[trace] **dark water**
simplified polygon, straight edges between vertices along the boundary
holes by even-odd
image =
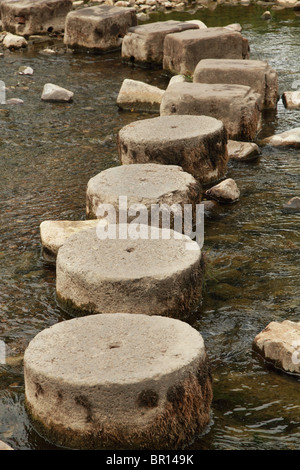
[[[16,449],[48,449],[54,448],[37,435],[31,426],[24,409],[24,390],[22,356],[28,343],[39,331],[67,318],[55,302],[55,273],[40,257],[39,223],[47,219],[77,219],[85,217],[85,192],[88,179],[102,170],[119,163],[116,148],[116,134],[123,125],[148,115],[119,112],[115,103],[123,78],[138,79],[165,88],[169,80],[163,71],[149,71],[122,65],[119,53],[100,56],[67,54],[61,44],[55,43],[59,50],[56,56],[45,56],[39,52],[45,45],[32,46],[25,52],[5,53],[1,60],[0,79],[6,81],[7,98],[16,97],[24,99],[23,106],[0,106],[0,202],[0,340],[6,343],[8,359],[6,365],[0,365],[0,438]],[[253,163],[229,163],[227,176],[235,179],[241,191],[240,202],[231,206],[223,206],[214,218],[205,220],[205,248],[210,260],[204,297],[197,310],[188,320],[203,336],[212,362],[214,381],[214,396],[211,426],[204,435],[197,438],[189,449],[300,449],[300,417],[299,380],[269,368],[252,350],[252,339],[271,321],[300,320],[300,292],[299,215],[284,214],[281,209],[283,204],[299,193],[300,169],[299,150],[278,150],[264,146],[261,158]],[[202,9],[195,13],[173,13],[167,16],[155,15],[152,20],[197,18],[212,26],[240,22],[251,46],[251,58],[266,59],[279,72],[280,92],[290,89],[294,80],[300,80],[300,19],[291,10],[275,11],[271,23],[260,19],[264,7],[222,6],[214,10]],[[280,100],[276,114],[265,116],[264,127],[258,138],[300,126],[300,111],[286,111]],[[67,105],[44,103],[39,99],[45,82],[54,82],[75,92],[74,103]],[[22,65],[32,66],[35,72],[31,77],[18,76],[18,68]]]

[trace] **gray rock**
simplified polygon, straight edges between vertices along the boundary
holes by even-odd
[[[294,91],[288,91],[283,93],[282,98],[283,103],[286,108],[291,109],[300,109],[300,91],[298,90]]]
[[[176,83],[182,83],[187,82],[186,76],[178,74],[180,75],[176,75],[172,77],[171,78],[169,82],[168,87]]]
[[[51,442],[64,447],[79,449],[133,448],[144,449],[179,449],[201,432],[210,421],[210,409],[212,398],[212,380],[204,343],[199,332],[186,323],[175,319],[138,314],[118,313],[112,315],[104,313],[60,322],[40,332],[30,343],[25,353],[24,362],[25,390],[27,409],[36,428]],[[140,301],[140,312],[144,307]]]
[[[288,147],[299,148],[300,146],[300,127],[299,127],[284,132],[276,135],[271,136],[267,138],[263,139],[262,143],[277,147]]]
[[[224,27],[226,28],[234,31],[241,32],[242,30],[242,26],[238,23],[232,23],[234,24],[230,24],[226,26]]]
[[[41,98],[43,101],[54,102],[68,102],[72,101],[74,94],[74,93],[66,89],[56,85],[49,83],[48,83],[44,85],[44,86]]]
[[[0,441],[0,451],[5,450],[13,450],[13,448],[12,448],[8,445],[2,441]]]
[[[205,192],[206,196],[215,200],[221,203],[232,203],[238,201],[240,196],[240,192],[235,181],[230,178],[225,180],[214,186]]]
[[[227,145],[228,151],[228,156],[230,160],[245,161],[256,159],[262,154],[257,144],[248,142],[241,142],[229,140]]]
[[[226,131],[221,121],[205,116],[162,116],[156,118],[136,121],[122,128],[118,135],[118,148],[120,159],[123,164],[142,163],[153,163],[177,165],[182,167],[184,171],[194,176],[200,183],[205,184],[217,180],[225,174],[228,160]]]
[[[123,82],[117,98],[117,104],[121,109],[130,110],[147,111],[154,112],[158,113],[160,108],[161,101],[165,90],[162,90],[157,87],[153,86],[137,80],[125,79]]]
[[[160,111],[161,116],[172,115],[204,115],[213,117],[223,122],[228,134],[228,138],[235,140],[253,140],[261,126],[261,95],[257,94],[249,87],[241,85],[219,84],[181,83],[177,83],[167,88],[162,100]]]
[[[189,31],[185,31],[181,33],[169,34],[166,38],[164,43],[163,68],[173,73],[177,73],[192,76],[196,67],[200,60],[209,58],[214,59],[219,59],[223,58],[230,59],[249,59],[249,50],[248,41],[238,32],[223,28],[208,28],[206,29],[200,29]]]
[[[300,322],[294,322],[287,320],[280,323],[278,322],[272,322],[261,332],[256,336],[253,342],[253,348],[263,356],[267,362],[271,362],[278,368],[286,372],[299,375],[300,373]]]
[[[124,61],[128,61],[145,65],[151,65],[155,64],[161,66],[163,61],[163,57],[164,41],[167,35],[175,32],[179,32],[190,29],[200,30],[196,24],[171,20],[170,21],[156,22],[130,28],[122,43],[122,58]]]
[[[3,46],[6,48],[11,49],[15,49],[26,48],[28,44],[26,40],[22,36],[18,36],[10,33],[7,33],[4,38],[3,41]]]
[[[71,48],[77,48],[90,49],[95,51],[102,52],[121,48],[122,39],[125,35],[130,27],[137,24],[136,12],[134,8],[125,8],[106,5],[99,6],[85,8],[70,12],[67,16],[65,30],[64,43]]]
[[[276,108],[278,100],[278,75],[276,71],[270,67],[267,61],[251,60],[206,59],[200,61],[195,70],[193,80],[196,83],[220,83],[237,84],[251,87],[256,92],[263,96],[263,108]]]
[[[285,210],[296,212],[300,211],[300,197],[296,196],[292,198],[283,206],[284,211]]]
[[[38,34],[55,31],[63,31],[66,17],[68,13],[72,8],[72,0],[67,0],[6,0],[1,3],[1,11],[3,30],[22,35],[29,35]]]

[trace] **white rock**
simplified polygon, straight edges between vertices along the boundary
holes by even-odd
[[[206,29],[207,27],[202,21],[198,20],[188,20],[184,22],[189,23],[195,24],[197,25],[199,29]]]
[[[298,90],[294,91],[288,91],[283,93],[282,98],[283,103],[286,108],[291,109],[300,109],[300,91]]]
[[[260,149],[259,148],[255,143],[247,142],[241,142],[230,140],[228,140],[227,146],[229,159],[241,161],[251,160],[258,157],[261,153]]]
[[[282,146],[300,148],[300,127],[299,127],[284,132],[280,134],[274,135],[265,139],[262,141],[264,144],[268,144],[277,147],[278,147]]]
[[[160,88],[145,83],[137,80],[125,79],[123,82],[117,98],[117,105],[122,109],[131,109],[147,111],[151,111],[159,112],[161,101],[164,94],[164,90],[158,89]]]
[[[50,83],[46,83],[44,87],[41,99],[44,101],[55,102],[69,102],[73,99],[74,93],[66,89],[56,85]]]
[[[25,38],[21,36],[19,36],[9,33],[7,33],[3,41],[4,48],[5,47],[11,49],[11,48],[16,49],[24,48],[27,47],[28,44]]]
[[[171,78],[169,82],[168,87],[174,84],[175,83],[182,83],[187,81],[185,76],[178,74],[180,75],[176,75],[172,77]]]
[[[218,202],[227,203],[232,203],[238,200],[240,196],[240,192],[234,180],[230,178],[228,178],[206,191],[206,196],[213,199],[217,200]]]
[[[10,98],[12,99],[8,99],[6,102],[6,104],[10,105],[11,104],[22,104],[25,102],[21,99],[17,98]]]
[[[19,74],[22,75],[32,75],[34,73],[33,69],[29,66],[23,66],[19,68]]]
[[[238,23],[232,23],[234,24],[230,24],[226,26],[225,27],[225,28],[230,29],[234,31],[241,32],[242,30],[242,26]]]

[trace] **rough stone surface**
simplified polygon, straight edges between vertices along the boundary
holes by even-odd
[[[124,37],[122,45],[122,57],[124,61],[128,61],[136,63],[141,63],[145,65],[157,65],[161,66],[163,61],[163,57],[164,41],[167,35],[189,29],[194,29],[199,30],[198,26],[193,23],[182,22],[171,20],[167,21],[157,22],[137,26],[129,29],[128,34]]]
[[[41,98],[43,101],[54,102],[68,102],[72,101],[74,94],[74,93],[66,89],[56,85],[49,83],[45,84],[43,90]]]
[[[163,57],[163,68],[173,73],[177,73],[192,76],[197,65],[202,59],[219,59],[223,58],[230,59],[249,59],[248,42],[240,33],[226,28],[207,28],[171,34],[165,37]]]
[[[78,449],[179,449],[199,432],[203,431],[210,420],[210,407],[212,399],[212,378],[203,340],[199,332],[183,321],[162,317],[150,317],[139,314],[116,313],[83,317],[61,322],[39,333],[30,343],[25,353],[24,366],[26,407],[38,430],[55,444]]]
[[[42,254],[46,261],[55,261],[57,254],[58,250],[71,235],[80,231],[96,227],[97,221],[92,220],[74,221],[60,221],[50,220],[48,221],[43,221],[40,225],[40,235],[42,247]]]
[[[284,211],[285,210],[296,212],[300,211],[300,197],[296,196],[292,198],[283,206]]]
[[[5,450],[13,450],[13,448],[12,448],[8,445],[2,441],[0,441],[0,451]]]
[[[215,200],[221,203],[232,203],[238,201],[240,196],[240,192],[235,181],[230,178],[228,178],[206,191],[206,196]]]
[[[55,31],[64,31],[65,20],[67,15],[72,8],[72,0],[21,0],[17,1],[13,0],[7,0],[2,2],[0,7],[1,11],[3,30],[22,35],[29,35],[38,34]]]
[[[283,103],[286,108],[291,109],[300,109],[300,92],[299,90],[297,91],[288,91],[283,93],[282,98]]]
[[[227,147],[227,136],[222,122],[206,116],[161,116],[156,118],[138,121],[132,123],[122,128],[118,135],[118,150],[122,164],[143,163],[155,163],[176,165],[180,166],[203,184],[217,180],[225,174],[228,160]]]
[[[222,121],[227,131],[229,139],[236,140],[253,140],[261,126],[261,96],[248,87],[241,85],[219,84],[181,83],[177,83],[167,88],[162,100],[160,111],[161,116],[172,115],[204,115],[213,117]]]
[[[261,151],[257,144],[248,142],[241,142],[230,140],[228,140],[227,149],[228,147],[228,156],[230,160],[247,161],[258,158],[261,154]]]
[[[124,165],[105,170],[89,180],[87,188],[86,207],[87,218],[97,218],[97,211],[99,207],[104,204],[110,204],[115,208],[117,217],[115,223],[119,221],[119,209],[121,198],[126,196],[126,205],[128,209],[132,206],[142,204],[148,209],[148,219],[145,223],[151,224],[151,205],[165,204],[169,207],[176,203],[180,209],[181,214],[185,203],[195,205],[201,202],[201,185],[190,174],[183,171],[181,167],[170,165],[149,164]],[[136,219],[136,213],[130,215],[125,207],[127,219],[129,221]]]
[[[11,49],[15,49],[26,48],[28,44],[26,40],[21,36],[19,36],[9,33],[5,35],[3,42],[3,46],[6,48]]]
[[[276,108],[278,100],[278,75],[276,71],[270,67],[267,61],[251,60],[206,59],[199,62],[195,70],[193,80],[196,83],[221,83],[236,84],[248,86],[263,97],[263,108]]]
[[[292,374],[300,374],[300,322],[294,322],[287,320],[280,323],[278,322],[272,322],[261,332],[254,338],[253,345],[254,349],[260,353],[264,357],[266,361],[273,363],[276,367]]]
[[[176,83],[183,83],[187,82],[187,80],[185,76],[183,75],[177,74],[179,75],[176,75],[172,77],[171,78],[168,84],[168,87]]]
[[[117,104],[121,109],[128,110],[149,111],[158,113],[160,108],[161,101],[165,90],[162,90],[159,88],[137,80],[125,79],[123,82],[117,98]]]
[[[263,140],[262,143],[277,147],[288,147],[299,148],[300,146],[300,127],[299,127],[284,132],[276,135],[271,136]]]
[[[137,24],[136,12],[134,8],[125,8],[105,5],[98,6],[80,9],[69,13],[66,20],[64,42],[68,46],[76,49],[89,49],[98,52],[104,52],[112,50],[121,48],[122,39],[127,32],[128,28]]]
[[[93,229],[78,233],[69,238],[58,251],[56,268],[57,280],[56,288],[57,298],[62,307],[73,313],[116,313],[122,309],[129,313],[143,313],[149,315],[159,315],[181,317],[187,313],[201,296],[202,280],[202,270],[201,251],[197,243],[184,236],[177,238],[172,230],[156,229],[147,225],[131,224],[109,225],[109,233]]]

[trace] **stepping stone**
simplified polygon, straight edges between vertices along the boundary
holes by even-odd
[[[127,32],[128,28],[137,24],[136,12],[134,8],[125,8],[106,5],[98,6],[80,9],[71,12],[67,15],[65,28],[64,43],[71,48],[80,49],[89,49],[98,52],[104,52],[121,48],[122,39]]]
[[[257,93],[263,96],[263,108],[276,108],[278,100],[278,75],[276,71],[269,66],[268,62],[256,60],[239,60],[217,59],[206,59],[199,62],[195,69],[193,79],[194,83],[223,83],[244,85],[252,88]]]
[[[192,309],[201,296],[202,270],[201,251],[197,242],[179,233],[136,223],[132,224],[108,225],[109,230],[92,229],[80,232],[70,237],[58,251],[56,270],[57,280],[56,287],[57,299],[62,308],[73,314],[94,313],[116,313],[122,310],[131,313],[143,313],[149,315],[159,315],[181,317]]]
[[[300,109],[300,92],[299,90],[297,91],[292,91],[284,92],[282,96],[282,100],[284,105],[287,109]]]
[[[233,179],[229,178],[225,180],[214,186],[205,192],[206,196],[217,201],[221,203],[232,203],[238,201],[240,196],[240,191],[236,183]]]
[[[153,317],[140,314],[117,313],[113,315],[104,313],[60,322],[40,332],[30,343],[25,352],[24,367],[26,408],[34,426],[46,439],[57,445],[81,450],[88,449],[181,449],[183,445],[192,441],[195,435],[204,431],[210,420],[210,410],[212,398],[212,380],[204,342],[199,332],[186,323],[178,320],[157,316]]]
[[[8,31],[12,33],[23,35],[31,35],[45,33],[55,31],[63,31],[67,14],[72,10],[72,0],[21,0],[17,1],[13,0],[5,0],[1,5],[2,27],[4,31]]]
[[[253,342],[253,348],[263,356],[267,362],[271,362],[276,367],[286,372],[299,375],[300,373],[300,322],[294,322],[287,320],[280,322],[272,322],[261,332],[256,336]]]
[[[257,94],[249,87],[241,85],[219,84],[181,83],[177,83],[167,88],[162,100],[160,111],[161,116],[174,115],[201,115],[210,116],[222,121],[227,131],[229,139],[246,141],[254,139],[261,126],[261,95]]]
[[[122,60],[145,65],[157,65],[162,66],[163,58],[164,41],[167,35],[178,32],[190,29],[194,29],[199,30],[198,25],[191,23],[168,20],[170,21],[155,22],[130,28],[122,43]]]
[[[205,184],[217,180],[225,174],[228,160],[227,147],[227,136],[222,122],[213,118],[205,116],[161,116],[156,118],[137,121],[125,126],[119,131],[118,140],[118,148],[120,159],[123,164],[142,163],[156,163],[181,166],[185,172],[189,173],[201,183]],[[171,85],[171,89],[178,85]]]
[[[42,254],[45,260],[51,262],[55,261],[59,249],[70,236],[80,231],[92,228],[96,228],[98,221],[94,220],[72,221],[60,221],[51,220],[47,221],[43,221],[40,225],[40,233],[42,248]]]
[[[120,109],[127,110],[143,111],[159,113],[160,106],[163,94],[165,90],[159,89],[159,88],[137,80],[125,79],[123,82],[117,98],[117,104]]]
[[[300,127],[299,127],[284,132],[276,135],[271,136],[267,138],[263,139],[262,143],[264,144],[268,144],[275,147],[286,147],[299,148],[300,146]]]
[[[225,28],[209,28],[187,31],[179,33],[170,34],[165,38],[163,54],[163,69],[170,71],[171,73],[175,73],[192,76],[197,65],[202,59],[219,59],[223,58],[228,59],[249,59],[249,48],[247,39],[242,37],[241,33]]]
[[[230,160],[243,161],[247,161],[251,160],[256,159],[261,155],[261,151],[257,144],[249,142],[241,142],[229,140],[227,145],[228,151],[228,156]]]
[[[87,188],[86,209],[88,218],[96,218],[104,204],[110,204],[114,207],[116,215],[116,220],[111,222],[120,223],[119,207],[129,223],[137,217],[133,205],[144,205],[147,210],[147,218],[144,223],[149,224],[153,224],[154,210],[157,206],[166,205],[162,208],[170,209],[173,204],[177,204],[181,216],[185,204],[192,204],[195,209],[197,204],[201,201],[201,185],[194,179],[192,175],[183,171],[181,167],[170,165],[161,165],[149,163],[145,164],[124,165],[105,170],[89,180]],[[174,229],[173,222],[173,217],[171,217],[171,225],[164,227]],[[126,199],[124,207],[122,207],[122,198],[124,201],[124,195]],[[130,216],[130,208],[134,210]],[[151,219],[151,208],[153,209],[152,214]],[[182,224],[179,231],[182,231]]]

